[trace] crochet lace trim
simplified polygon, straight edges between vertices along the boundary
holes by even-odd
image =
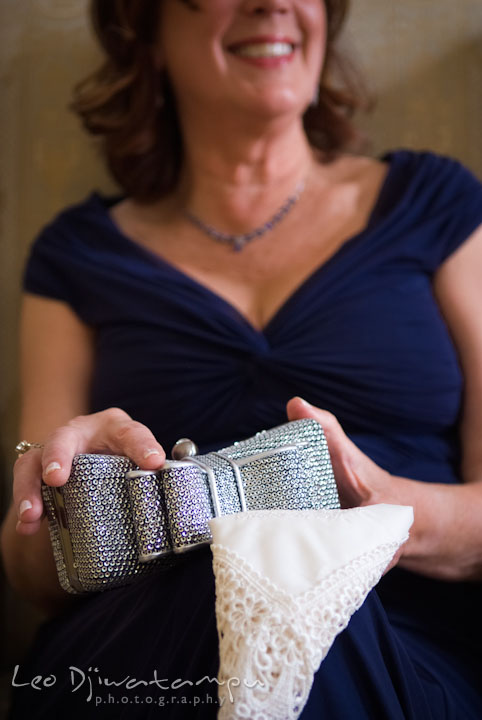
[[[261,575],[244,559],[234,551],[218,544],[212,544],[213,562],[217,588],[216,607],[220,652],[219,691],[220,707],[218,720],[245,718],[252,720],[293,720],[299,716],[308,698],[314,675],[338,634],[346,627],[352,614],[360,607],[369,591],[379,580],[400,544],[391,541],[359,556],[330,574],[304,593],[292,596]]]

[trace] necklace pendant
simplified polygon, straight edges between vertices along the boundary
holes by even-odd
[[[240,252],[248,242],[273,230],[283,218],[287,215],[298,200],[304,188],[304,182],[301,182],[297,187],[294,194],[290,196],[278,210],[267,222],[247,233],[238,235],[222,232],[204,222],[195,214],[188,210],[184,210],[184,217],[190,222],[213,240],[230,245],[235,252]]]
[[[246,243],[246,242],[243,238],[238,236],[239,237],[234,237],[232,243],[233,250],[236,252],[240,252],[244,247]]]

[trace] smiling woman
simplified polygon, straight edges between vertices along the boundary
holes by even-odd
[[[81,116],[88,131],[101,137],[103,150],[111,172],[128,194],[141,200],[154,200],[169,192],[178,180],[183,154],[183,145],[178,112],[173,96],[172,85],[163,60],[164,46],[158,39],[158,33],[166,35],[167,47],[172,46],[172,56],[179,55],[179,71],[185,73],[188,82],[200,70],[209,93],[211,75],[204,57],[190,59],[192,38],[187,37],[186,20],[190,20],[195,45],[207,53],[209,42],[208,35],[201,36],[202,29],[207,34],[209,22],[219,24],[229,10],[233,13],[233,2],[207,2],[207,13],[201,13],[201,5],[187,2],[141,3],[116,0],[110,4],[92,4],[93,22],[100,44],[108,51],[108,57],[102,67],[77,87],[73,107]],[[325,31],[323,7],[319,0],[307,3],[303,13],[311,23],[320,24],[318,41],[312,49],[315,72],[323,61],[323,72],[306,79],[308,86],[304,100],[303,123],[312,145],[328,154],[356,145],[359,137],[349,118],[355,110],[369,104],[361,80],[358,87],[354,86],[352,73],[344,84],[343,62],[334,46],[346,13],[347,0],[330,0],[326,5],[327,27]],[[299,35],[300,30],[284,20],[280,26]],[[171,24],[161,23],[161,16],[174,13]],[[338,81],[336,88],[332,85],[331,76],[336,66]],[[216,103],[215,124],[219,128],[218,107]],[[152,57],[156,58],[157,71],[153,72]],[[224,72],[226,63],[218,62]]]
[[[92,19],[106,58],[101,68],[76,89],[74,105],[88,130],[99,138],[108,167],[123,189],[122,197],[93,195],[57,216],[35,240],[25,269],[22,332],[22,437],[44,443],[29,450],[16,462],[12,506],[2,532],[3,556],[10,581],[20,592],[57,615],[42,627],[30,656],[17,673],[11,719],[60,715],[82,719],[95,702],[98,717],[149,718],[162,703],[165,718],[212,718],[216,715],[218,655],[211,556],[204,550],[136,584],[68,602],[58,583],[43,510],[40,481],[54,487],[66,484],[76,453],[126,454],[141,470],[158,471],[178,437],[191,437],[205,453],[290,420],[310,418],[323,425],[342,505],[349,510],[369,505],[413,505],[415,519],[409,539],[390,570],[335,641],[314,678],[311,693],[299,701],[296,677],[290,690],[295,700],[288,714],[272,705],[263,717],[412,720],[480,720],[482,529],[482,370],[480,265],[482,261],[482,186],[454,159],[400,149],[376,160],[349,151],[357,137],[349,116],[362,97],[349,84],[333,86],[334,44],[347,8],[346,0],[112,0],[92,0]],[[90,698],[79,703],[67,669],[75,667],[90,680]],[[38,692],[29,682],[36,677],[56,677],[55,684]],[[227,613],[236,616],[240,593],[225,593]],[[245,600],[251,626],[259,624],[259,607]],[[231,717],[262,717],[234,703]],[[264,670],[269,674],[270,653],[263,650]],[[285,523],[288,544],[294,523]],[[355,590],[349,583],[339,602]]]
[[[178,2],[167,2],[162,5],[160,22],[159,51],[155,54],[158,67],[164,66],[174,89],[176,104],[184,123],[190,117],[194,105],[201,103],[207,115],[205,122],[212,122],[212,109],[215,104],[219,120],[223,125],[239,122],[239,113],[248,112],[254,123],[259,116],[259,122],[265,123],[271,117],[299,118],[304,112],[314,94],[319,79],[325,39],[325,16],[322,4],[317,0],[298,4],[294,11],[286,12],[281,5],[273,17],[260,16],[254,27],[249,6],[240,12],[237,3],[215,2],[207,4],[202,12],[193,12]],[[189,130],[183,125],[183,132],[189,135]]]

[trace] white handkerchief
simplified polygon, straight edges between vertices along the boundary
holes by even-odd
[[[219,720],[242,718],[270,720],[293,720],[299,716],[307,700],[314,675],[337,635],[346,627],[352,614],[360,607],[370,589],[376,585],[398,548],[406,541],[413,518],[412,507],[390,505],[375,505],[347,510],[313,510],[301,511],[279,510],[252,511],[219,517],[211,520],[213,564],[216,584],[216,614],[220,649],[219,692]]]

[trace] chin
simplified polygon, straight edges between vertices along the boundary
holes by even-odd
[[[286,116],[301,117],[304,113],[309,103],[309,99],[296,96],[291,92],[281,91],[283,92],[264,92],[259,95],[249,103],[251,110],[256,112],[256,114],[270,118],[280,116]]]

